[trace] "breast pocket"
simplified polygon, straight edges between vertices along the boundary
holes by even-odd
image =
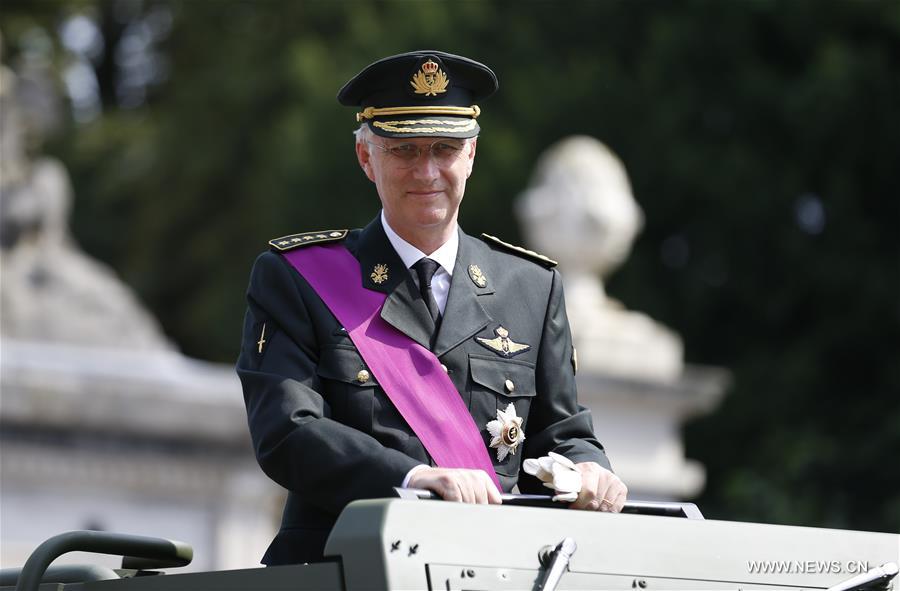
[[[323,395],[331,407],[333,419],[367,433],[372,433],[373,420],[374,392],[378,385],[377,381],[365,364],[358,351],[350,345],[332,345],[322,349],[316,372],[323,381]]]
[[[485,440],[485,444],[489,446],[491,439],[486,427],[487,423],[496,419],[498,410],[506,411],[512,403],[516,416],[522,418],[522,428],[526,439],[528,435],[527,422],[531,401],[536,394],[535,387],[534,366],[527,362],[515,360],[470,355],[469,360],[471,383],[471,394],[470,411]],[[498,460],[497,448],[489,448],[489,453],[498,474],[510,476],[518,473],[521,457],[522,446],[520,444],[515,451],[508,454],[502,461]]]

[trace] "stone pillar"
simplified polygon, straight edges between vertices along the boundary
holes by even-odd
[[[586,136],[575,136],[560,141],[541,156],[529,187],[516,201],[516,211],[529,247],[558,261],[566,292],[567,308],[579,365],[577,376],[580,402],[592,410],[596,432],[608,451],[615,470],[629,486],[632,498],[665,499],[691,498],[701,491],[705,480],[702,466],[685,458],[679,427],[688,416],[713,410],[725,389],[729,378],[725,369],[687,366],[683,363],[683,344],[678,334],[642,313],[632,311],[607,295],[602,281],[624,262],[643,223],[643,214],[633,196],[623,163],[600,141]]]

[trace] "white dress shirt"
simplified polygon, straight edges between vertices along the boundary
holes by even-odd
[[[424,253],[403,239],[390,227],[382,209],[381,216],[381,221],[386,234],[390,242],[400,257],[407,269],[411,269],[414,264],[424,257],[430,258],[440,265],[431,281],[431,289],[441,313],[445,310],[449,292],[451,279],[454,268],[459,245],[458,229],[454,231],[450,239],[431,254]]]

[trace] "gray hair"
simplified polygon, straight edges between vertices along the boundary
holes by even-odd
[[[357,144],[367,141],[371,138],[372,133],[367,123],[363,122],[357,129],[352,132],[355,138]]]

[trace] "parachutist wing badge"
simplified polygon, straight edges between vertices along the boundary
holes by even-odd
[[[509,356],[512,356],[516,354],[524,352],[530,349],[530,345],[516,343],[509,340]]]
[[[488,339],[481,337],[477,337],[476,339],[479,343],[488,348],[498,353],[503,354],[502,346],[503,342],[499,337],[492,339]]]
[[[501,326],[494,330],[498,337],[491,339],[480,337],[476,337],[476,341],[483,346],[504,357],[508,358],[530,350],[531,346],[527,344],[519,343],[515,342],[509,338],[509,331]]]

